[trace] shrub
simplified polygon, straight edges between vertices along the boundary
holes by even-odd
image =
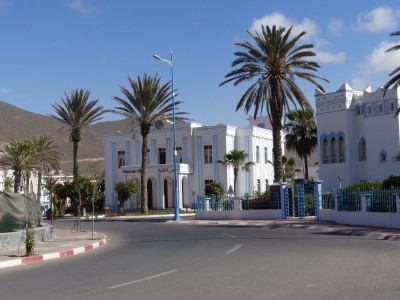
[[[387,189],[393,187],[400,187],[400,176],[398,176],[390,175],[387,179],[383,180],[382,184],[382,188]]]
[[[25,242],[26,246],[26,256],[29,256],[34,254],[34,248],[36,244],[34,230],[30,228],[31,229],[27,229],[26,234],[26,238]]]
[[[349,186],[344,187],[344,190],[351,190],[356,189],[365,190],[376,189],[380,189],[382,188],[382,184],[380,182],[376,181],[374,182],[363,182],[347,185]]]
[[[205,186],[205,190],[204,191],[207,196],[215,195],[217,196],[221,196],[225,194],[224,188],[223,188],[222,184],[215,182],[211,182]]]
[[[138,191],[138,187],[136,183],[132,180],[126,181],[128,182],[120,181],[116,182],[115,186],[115,190],[116,190],[119,203],[119,207],[118,210],[120,214],[123,214],[123,207],[126,201],[134,194]]]

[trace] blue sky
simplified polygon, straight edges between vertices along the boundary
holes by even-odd
[[[210,125],[221,123],[239,126],[248,124],[243,110],[235,111],[236,104],[247,85],[234,87],[230,84],[218,87],[230,70],[236,49],[235,42],[251,40],[245,30],[256,30],[262,25],[294,25],[294,31],[307,30],[304,42],[313,42],[317,55],[315,59],[322,65],[318,75],[331,81],[323,86],[327,92],[334,92],[343,82],[348,82],[354,89],[377,88],[385,83],[391,70],[400,65],[400,52],[392,54],[383,53],[391,46],[400,43],[399,38],[388,36],[391,32],[400,30],[400,3],[396,1],[353,0],[349,1],[248,0],[244,1],[226,0],[179,1],[89,0],[0,0],[0,100],[30,111],[42,114],[54,113],[51,105],[60,101],[60,97],[76,88],[91,90],[92,99],[98,99],[105,108],[114,108],[113,96],[121,96],[119,85],[128,86],[127,76],[135,77],[144,73],[161,75],[162,81],[170,81],[170,71],[168,65],[152,58],[153,53],[169,59],[170,50],[174,51],[174,64],[175,86],[180,93],[179,100],[185,101],[182,110],[190,113],[190,117],[197,122]],[[310,101],[314,106],[314,87],[307,83],[298,81]],[[105,120],[118,119],[116,115],[105,115]]]

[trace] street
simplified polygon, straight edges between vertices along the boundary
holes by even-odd
[[[400,299],[399,260],[399,242],[369,239],[364,237],[338,235],[310,230],[248,226],[202,225],[167,223],[161,219],[133,219],[125,221],[115,220],[96,221],[95,230],[106,234],[108,238],[106,246],[77,256],[14,268],[0,270],[1,299],[216,299]],[[73,223],[67,220],[56,220],[55,228],[71,229]],[[91,229],[90,222],[85,222],[86,231]]]

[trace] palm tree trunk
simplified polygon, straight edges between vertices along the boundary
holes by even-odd
[[[308,180],[308,162],[307,155],[304,155],[305,172],[304,176],[306,180],[307,178]]]
[[[18,193],[20,186],[21,176],[20,172],[14,172],[14,193]]]
[[[141,176],[141,213],[143,214],[148,212],[148,203],[147,182],[147,167],[148,163],[147,148],[147,135],[142,133],[143,140],[142,145],[142,155]]]
[[[39,171],[38,173],[38,177],[37,194],[37,201],[40,207],[41,194],[42,178],[42,172]]]
[[[273,151],[274,173],[274,182],[278,182],[282,181],[283,176],[282,159],[281,134],[282,126],[280,121],[278,122],[274,122],[272,126],[273,128]]]
[[[77,157],[78,151],[78,146],[79,142],[75,141],[73,143],[73,174],[74,176],[77,175],[78,171],[78,161]]]
[[[237,183],[238,169],[236,168],[233,169],[234,175],[234,193],[236,196],[237,187]]]

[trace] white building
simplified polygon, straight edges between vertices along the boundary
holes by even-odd
[[[391,175],[400,175],[400,163],[393,161],[393,157],[399,153],[400,133],[399,118],[394,116],[399,104],[399,86],[389,89],[383,98],[384,90],[380,88],[373,92],[370,87],[362,91],[355,91],[348,84],[344,84],[335,92],[326,94],[316,89],[316,111],[318,128],[319,172],[320,177],[324,182],[324,189],[339,187],[338,177],[342,177],[342,186],[365,181],[381,181]]]
[[[271,130],[250,126],[240,128],[222,124],[214,126],[207,126],[191,122],[184,122],[176,124],[176,144],[178,156],[178,176],[179,208],[192,207],[197,195],[204,194],[204,186],[212,181],[221,183],[227,191],[233,184],[233,170],[215,162],[224,159],[224,155],[234,149],[243,150],[249,154],[248,160],[255,163],[249,172],[240,171],[238,176],[237,193],[252,193],[256,191],[264,192],[267,186],[273,182],[273,166],[267,161],[272,160],[272,134]],[[148,138],[148,189],[149,209],[164,209],[174,207],[174,195],[173,136],[172,125],[166,121],[152,128]],[[128,134],[116,134],[103,137],[105,164],[105,205],[115,209],[118,204],[114,188],[116,181],[133,179],[140,183],[141,157],[142,138],[138,126]],[[136,209],[140,191],[125,204],[125,209]]]

